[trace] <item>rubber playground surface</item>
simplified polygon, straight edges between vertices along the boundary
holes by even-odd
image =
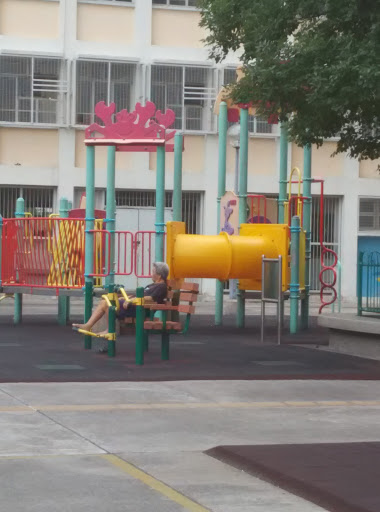
[[[215,458],[247,472],[308,500],[333,512],[378,512],[380,508],[380,495],[378,489],[378,485],[380,477],[380,442],[358,442],[352,443],[287,444],[283,445],[251,446],[244,445],[236,446],[219,446],[205,452]]]
[[[116,358],[110,358],[105,354],[98,353],[99,341],[94,338],[92,350],[84,350],[83,337],[68,327],[58,327],[55,317],[25,315],[23,325],[13,326],[9,316],[0,317],[0,347],[1,353],[0,382],[73,382],[203,380],[232,380],[325,379],[380,380],[380,361],[359,358],[316,349],[316,345],[324,346],[327,342],[327,331],[316,327],[295,336],[285,334],[281,346],[276,345],[275,328],[268,328],[268,337],[264,344],[260,344],[259,317],[248,317],[246,329],[239,330],[234,325],[234,318],[226,317],[223,327],[214,327],[212,316],[194,316],[188,336],[172,336],[170,349],[171,357],[170,361],[161,361],[160,350],[160,337],[150,336],[150,351],[146,354],[144,366],[135,366],[134,331],[118,338]]]

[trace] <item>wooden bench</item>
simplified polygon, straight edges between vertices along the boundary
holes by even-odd
[[[161,334],[161,357],[164,361],[169,359],[169,346],[171,334],[181,334],[185,335],[188,331],[191,319],[191,315],[195,313],[195,303],[197,302],[199,290],[199,284],[195,283],[183,282],[179,285],[176,281],[168,281],[168,296],[165,304],[159,304],[145,305],[145,309],[150,312],[150,318],[144,321],[145,349],[148,350],[148,342],[149,334]],[[180,316],[181,313],[186,315],[182,322]],[[158,312],[160,312],[160,317],[153,317]]]

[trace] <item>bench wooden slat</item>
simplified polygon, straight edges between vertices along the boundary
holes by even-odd
[[[193,293],[183,292],[181,292],[179,298],[180,302],[184,301],[185,302],[196,302],[198,298],[198,295]]]
[[[166,321],[166,328],[169,329],[180,331],[182,330],[182,327],[181,322]]]
[[[177,310],[180,312],[190,314],[194,314],[195,312],[195,306],[185,305],[184,305],[181,304],[177,306]]]
[[[144,329],[148,330],[159,329],[157,330],[163,329],[163,322],[161,321],[145,321],[144,324]]]

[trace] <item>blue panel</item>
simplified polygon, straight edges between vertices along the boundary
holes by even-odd
[[[367,271],[365,267],[363,274],[363,297],[374,296],[379,287],[378,279],[380,279],[380,271],[378,275],[378,273],[372,270]],[[358,237],[358,257],[361,251],[367,254],[373,252],[380,252],[380,236],[365,236],[361,237]]]

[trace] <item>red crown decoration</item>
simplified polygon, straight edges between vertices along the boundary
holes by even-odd
[[[175,113],[169,109],[164,113],[159,110],[156,111],[156,105],[152,102],[148,101],[144,107],[139,103],[137,103],[133,112],[123,109],[115,115],[116,120],[114,123],[113,116],[116,110],[116,106],[114,102],[107,106],[103,100],[95,105],[95,114],[103,121],[104,126],[97,123],[93,123],[85,129],[85,135],[86,139],[103,139],[138,140],[140,145],[116,146],[118,151],[156,151],[156,146],[151,144],[153,139],[164,139],[166,151],[173,151],[174,144],[165,144],[174,137],[176,130],[166,131],[175,121]],[[141,142],[147,138],[147,146],[141,146]],[[95,136],[100,133],[103,137]]]

